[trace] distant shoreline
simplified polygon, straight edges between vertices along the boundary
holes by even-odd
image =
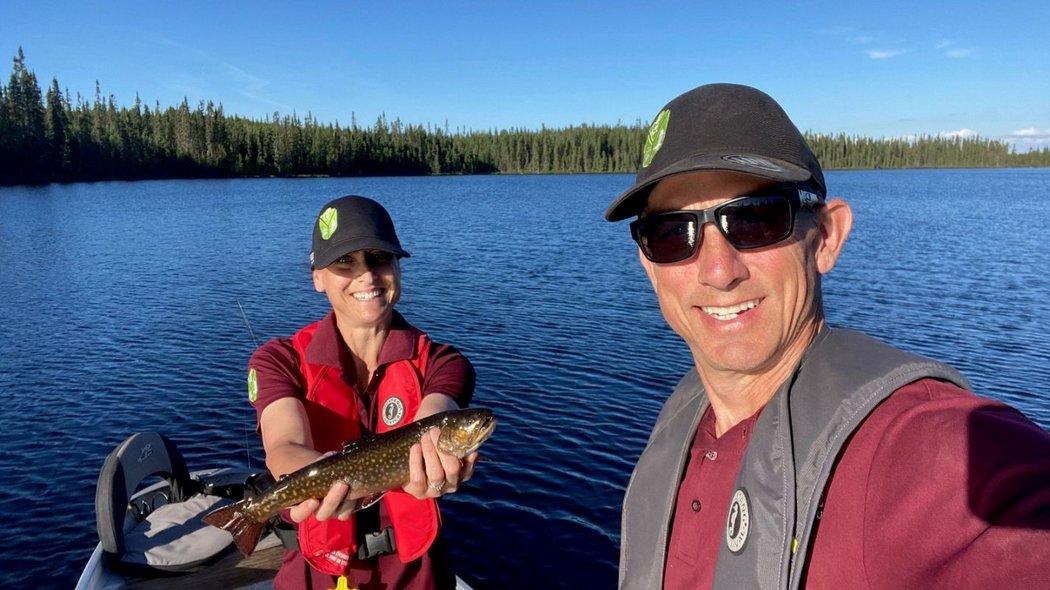
[[[0,187],[31,186],[41,186],[51,184],[66,184],[108,182],[129,182],[175,180],[241,180],[264,179],[305,179],[362,178],[397,178],[488,176],[549,176],[572,175],[633,175],[635,171],[593,172],[560,172],[500,172],[465,174],[461,173],[398,174],[342,175],[308,174],[286,175],[282,176],[274,175],[208,176],[101,178],[86,178],[70,180],[46,180],[37,182],[1,183]],[[890,168],[825,168],[824,172],[879,171],[942,170],[1042,169],[1050,167],[1050,165],[1028,166],[1001,165],[1003,166],[937,166]]]
[[[347,127],[276,113],[266,122],[224,113],[222,105],[209,101],[191,107],[185,98],[178,107],[155,105],[152,109],[136,97],[133,107],[118,106],[113,95],[104,98],[99,87],[91,102],[78,94],[74,102],[54,78],[46,92],[42,93],[34,73],[27,68],[20,48],[7,86],[0,86],[0,185],[152,179],[419,176],[437,175],[634,173],[640,161],[647,124],[582,125],[556,129],[451,132],[431,125],[408,124],[380,116],[371,127],[360,127],[354,118]],[[1018,154],[1005,142],[980,138],[922,136],[912,139],[878,139],[856,136],[805,133],[814,152],[825,170],[964,168],[1021,168],[1050,167],[1050,147]]]

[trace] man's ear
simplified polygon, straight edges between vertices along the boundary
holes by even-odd
[[[852,226],[853,217],[851,207],[843,199],[831,199],[819,213],[818,220],[818,229],[820,233],[820,241],[817,247],[816,255],[817,269],[822,274],[827,274],[835,265],[850,231]]]

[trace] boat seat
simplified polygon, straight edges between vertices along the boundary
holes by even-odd
[[[104,554],[114,568],[125,573],[140,575],[196,571],[224,554],[232,545],[232,537],[229,532],[201,523],[201,517],[211,510],[229,502],[228,498],[202,493],[202,485],[191,478],[182,455],[168,438],[154,431],[133,434],[112,451],[105,460],[97,484],[95,501],[97,529]],[[139,491],[140,484],[157,475],[162,481]]]

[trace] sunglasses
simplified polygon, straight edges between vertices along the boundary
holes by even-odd
[[[673,263],[692,257],[702,242],[702,227],[707,223],[713,223],[732,246],[739,250],[755,249],[778,243],[791,235],[794,229],[795,214],[800,208],[814,209],[825,204],[818,194],[795,188],[780,188],[768,193],[740,196],[708,209],[666,212],[639,218],[630,224],[631,234],[645,257],[654,263]]]

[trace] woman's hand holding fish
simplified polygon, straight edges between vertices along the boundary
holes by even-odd
[[[323,521],[334,516],[340,520],[348,520],[354,512],[360,508],[360,494],[352,493],[349,485],[342,481],[336,481],[331,487],[325,497],[321,500],[310,498],[290,508],[290,516],[294,522],[298,523],[307,519],[310,515],[315,515],[318,521]],[[318,457],[318,460],[336,453],[329,452]]]
[[[359,507],[360,499],[351,494],[349,485],[341,481],[337,481],[331,487],[323,500],[309,499],[291,508],[290,515],[294,522],[301,522],[313,514],[320,522],[334,517],[340,520],[348,520]]]
[[[402,488],[408,493],[419,499],[439,497],[447,493],[455,492],[461,484],[472,477],[478,455],[476,451],[467,455],[461,460],[455,456],[439,451],[436,444],[440,436],[440,429],[434,428],[423,435],[419,444],[413,445],[410,451],[410,481]]]
[[[434,498],[456,491],[461,483],[469,479],[473,473],[478,452],[470,453],[461,460],[454,455],[441,452],[436,445],[441,433],[440,428],[433,428],[421,437],[420,443],[413,445],[410,451],[409,469],[410,473],[409,483],[403,486],[404,491],[419,499]],[[457,402],[449,395],[434,393],[425,396],[415,417],[416,421],[441,412],[458,409]]]

